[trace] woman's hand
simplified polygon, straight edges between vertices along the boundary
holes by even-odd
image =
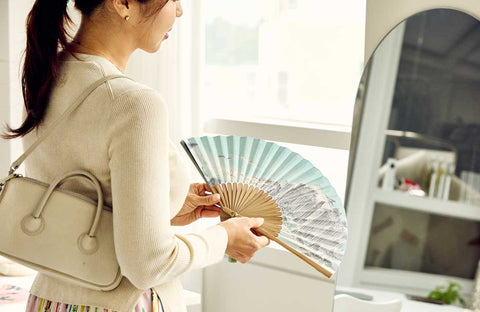
[[[201,218],[206,217],[210,218],[219,216],[222,209],[213,205],[220,201],[220,195],[216,194],[208,195],[205,191],[211,192],[211,190],[206,183],[194,183],[190,185],[184,205],[174,218],[171,219],[171,225],[178,226],[187,225]]]
[[[264,220],[263,218],[236,217],[237,218],[231,218],[218,224],[220,226],[224,227],[228,234],[228,241],[226,250],[226,254],[242,263],[246,263],[252,258],[255,252],[269,244],[270,240],[264,236],[258,236],[252,233],[252,229],[259,227],[263,224]]]

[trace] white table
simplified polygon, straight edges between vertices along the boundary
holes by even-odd
[[[9,277],[0,275],[0,285],[11,284],[22,287],[29,290],[34,279],[36,275],[27,276],[23,277]],[[0,312],[25,312],[26,302],[20,303],[4,304],[0,305]],[[195,292],[184,290],[184,296],[185,302],[187,306],[191,306],[196,305],[201,303],[201,295]]]
[[[340,291],[360,293],[372,296],[373,298],[372,300],[376,302],[381,302],[390,301],[396,299],[400,299],[402,302],[402,312],[472,312],[472,310],[460,308],[455,306],[449,305],[440,305],[415,301],[407,299],[404,294],[384,291],[375,290],[359,288],[345,287],[337,285],[336,290]]]

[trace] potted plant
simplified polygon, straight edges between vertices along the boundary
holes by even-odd
[[[461,286],[458,284],[450,281],[448,286],[438,286],[433,290],[429,293],[428,298],[433,299],[441,300],[446,304],[453,304],[458,301],[464,308],[466,305],[465,300],[460,296],[459,291],[461,290]]]

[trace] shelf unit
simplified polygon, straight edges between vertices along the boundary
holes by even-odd
[[[385,204],[406,209],[416,210],[421,212],[458,218],[476,221],[480,221],[480,207],[470,205],[455,201],[448,201],[435,198],[421,197],[407,194],[400,191],[386,191],[379,189],[377,189],[374,194],[374,202]]]
[[[359,274],[359,284],[363,286],[381,289],[387,286],[406,293],[413,292],[420,294],[426,290],[431,290],[440,284],[446,285],[449,282],[455,282],[461,286],[463,296],[469,296],[474,283],[470,279],[419,272],[365,266]],[[377,203],[403,209],[412,210],[433,215],[438,215],[480,222],[480,207],[475,206],[462,203],[462,202],[410,195],[401,191],[387,191],[380,189],[376,189],[373,194],[373,207]],[[415,282],[415,286],[411,287],[413,279]],[[401,285],[410,285],[405,287]]]

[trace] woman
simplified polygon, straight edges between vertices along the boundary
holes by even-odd
[[[186,161],[169,139],[166,106],[161,96],[153,89],[127,79],[120,78],[108,81],[94,91],[68,118],[68,123],[55,130],[25,161],[26,175],[43,181],[50,182],[60,174],[79,168],[85,169],[95,175],[102,185],[106,205],[113,207],[113,219],[115,250],[124,278],[116,289],[106,292],[79,287],[39,273],[31,288],[27,311],[186,311],[182,296],[182,286],[179,278],[184,272],[219,262],[225,253],[245,264],[256,251],[269,243],[267,238],[254,235],[250,230],[263,224],[262,218],[237,218],[222,222],[198,234],[174,235],[170,225],[186,225],[202,217],[217,217],[220,209],[213,205],[219,202],[218,196],[207,195],[208,187],[204,184],[193,184],[189,186]],[[123,74],[130,55],[138,48],[150,52],[157,51],[182,11],[181,2],[172,0],[76,0],[75,5],[82,14],[82,22],[74,39],[68,43],[65,28],[69,20],[66,10],[68,0],[36,0],[27,20],[27,45],[22,79],[24,100],[26,109],[24,123],[17,129],[6,128],[9,132],[4,138],[23,137],[24,147],[28,147],[72,102],[86,87],[103,76],[114,74]],[[95,191],[91,190],[91,186],[71,179],[61,187],[96,198]],[[57,54],[58,44],[63,49]]]

